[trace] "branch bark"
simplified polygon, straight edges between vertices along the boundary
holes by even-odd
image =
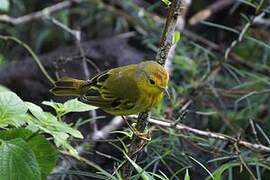
[[[178,16],[179,18],[181,8],[182,0],[172,0],[166,21],[165,27],[162,34],[158,51],[156,57],[156,61],[163,66],[165,65],[168,55],[172,45],[173,34],[174,34],[177,22]],[[146,140],[136,136],[135,135],[129,147],[128,154],[129,157],[136,161],[138,153],[144,146],[147,143]],[[139,114],[135,128],[135,130],[139,133],[146,133],[149,119],[149,112],[144,112]],[[133,171],[133,166],[129,163],[127,162],[123,167],[123,175],[125,180],[127,180],[131,178]]]
[[[170,48],[171,48],[172,44],[173,35],[175,31],[176,26],[178,17],[180,14],[180,13],[182,2],[181,0],[173,0],[171,3],[170,8],[166,21],[165,27],[161,38],[159,48],[156,57],[156,61],[160,64],[164,66],[168,56]]]
[[[224,134],[211,132],[200,130],[193,128],[190,127],[183,124],[179,123],[175,126],[174,126],[175,122],[171,121],[163,121],[151,118],[149,118],[148,121],[149,122],[156,125],[168,127],[173,127],[173,126],[177,129],[179,130],[188,132],[196,135],[205,137],[210,138],[216,139],[233,143],[237,143],[237,144],[252,150],[254,151],[254,150],[265,153],[270,153],[270,147],[265,146],[261,144],[257,144],[249,142],[243,140],[239,140],[235,138]]]

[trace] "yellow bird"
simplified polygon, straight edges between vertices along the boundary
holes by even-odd
[[[96,106],[113,115],[128,115],[148,111],[153,107],[159,103],[162,98],[164,93],[167,93],[166,87],[167,87],[169,76],[168,72],[161,65],[154,61],[148,61],[137,64],[133,64],[112,69],[101,73],[89,80],[80,80],[68,77],[64,77],[55,82],[55,87],[50,91],[57,96],[79,96],[79,100],[90,105]]]

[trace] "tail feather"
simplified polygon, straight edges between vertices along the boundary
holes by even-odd
[[[51,91],[54,95],[61,96],[79,96],[84,92],[84,88],[81,87],[81,83],[85,82],[83,81],[85,80],[81,80],[68,77],[64,77],[55,82],[55,87],[51,89]]]

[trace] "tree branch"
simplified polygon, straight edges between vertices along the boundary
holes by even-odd
[[[167,127],[171,127],[181,131],[185,131],[199,136],[225,141],[232,143],[237,143],[237,144],[249,149],[253,151],[263,152],[264,153],[270,153],[270,147],[262,145],[263,144],[257,144],[235,138],[225,134],[212,132],[200,130],[198,129],[192,128],[188,126],[181,123],[177,123],[175,126],[175,122],[170,120],[161,120],[152,118],[148,118],[148,122],[159,126]],[[130,115],[129,118],[135,119],[139,118],[135,115]]]
[[[179,130],[188,132],[196,135],[205,137],[210,138],[216,139],[233,143],[237,143],[237,144],[252,150],[253,151],[257,151],[266,153],[270,153],[270,147],[265,146],[261,144],[256,144],[242,140],[239,140],[235,138],[224,134],[211,132],[200,130],[193,128],[192,128],[181,123],[179,123],[175,126],[174,126],[175,122],[167,120],[159,120],[151,118],[149,118],[148,121],[149,122],[156,125],[167,127],[175,127],[175,128]],[[136,118],[136,116],[130,116],[128,117],[135,118]]]
[[[173,0],[171,3],[169,12],[167,18],[164,30],[161,38],[159,48],[156,57],[156,61],[160,64],[164,66],[165,62],[166,62],[169,51],[172,45],[173,34],[174,34],[177,22],[178,17],[180,14],[180,13],[182,2],[181,0]]]
[[[172,0],[171,3],[168,15],[166,21],[165,27],[162,34],[160,42],[159,49],[156,56],[156,61],[163,66],[165,65],[169,52],[170,48],[171,50],[173,36],[176,26],[178,17],[180,14],[180,12],[182,0]],[[135,135],[129,147],[128,156],[134,160],[135,161],[136,161],[138,152],[142,149],[147,142],[146,141],[146,140],[141,138]],[[143,112],[139,114],[138,119],[136,123],[135,130],[139,133],[145,133],[146,130],[147,132],[147,127],[149,119],[149,112]],[[131,178],[133,171],[133,167],[130,163],[126,163],[123,167],[123,175],[125,180],[127,180]]]
[[[236,46],[240,43],[241,43],[245,35],[254,23],[254,22],[256,19],[256,18],[264,16],[267,13],[263,11],[262,10],[263,4],[265,0],[261,0],[256,9],[256,11],[254,16],[248,19],[248,21],[243,28],[239,34],[238,39],[234,40],[228,48],[226,49],[225,53],[224,57],[225,55],[225,60],[227,60],[229,56],[229,55]]]
[[[16,26],[15,25],[26,23],[37,19],[45,18],[49,15],[57,12],[64,9],[69,7],[74,3],[80,3],[84,1],[82,0],[68,0],[61,2],[51,6],[45,8],[39,11],[33,13],[18,17],[11,17],[7,15],[0,15],[0,22],[2,22]]]
[[[195,25],[207,19],[213,15],[221,10],[226,8],[236,2],[238,2],[235,0],[218,0],[220,1],[215,1],[214,3],[210,5],[206,8],[200,11],[194,15],[190,18],[189,23],[191,25]]]

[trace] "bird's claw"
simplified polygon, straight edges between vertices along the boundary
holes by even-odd
[[[134,132],[135,136],[143,140],[147,141],[151,141],[150,131],[143,132],[139,132],[135,130]]]

